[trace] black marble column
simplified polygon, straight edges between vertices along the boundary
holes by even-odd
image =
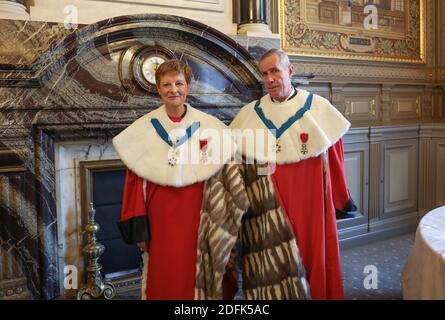
[[[29,20],[29,15],[25,0],[6,0],[4,1],[0,1],[0,19],[7,19],[16,20],[14,19],[23,20]]]
[[[267,24],[266,19],[266,13],[265,0],[239,0],[240,16],[240,20],[239,24],[256,23],[260,23]]]
[[[238,0],[239,17],[238,34],[240,35],[255,36],[259,36],[270,35],[271,31],[267,23],[266,12],[266,0]]]

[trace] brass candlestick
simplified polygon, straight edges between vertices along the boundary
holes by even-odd
[[[108,281],[104,281],[100,272],[102,267],[98,262],[99,257],[104,253],[104,246],[97,242],[95,235],[99,230],[99,225],[94,221],[95,211],[92,203],[90,203],[89,216],[88,223],[85,228],[88,238],[86,246],[82,250],[88,262],[86,270],[87,272],[87,285],[79,290],[77,294],[77,300],[87,300],[104,298],[108,300],[114,298],[116,290],[113,284]]]

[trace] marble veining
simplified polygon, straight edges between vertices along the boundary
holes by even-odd
[[[0,20],[0,151],[11,152],[17,156],[17,168],[10,168],[8,163],[0,159],[0,205],[0,238],[1,250],[13,250],[21,265],[14,279],[0,279],[0,287],[15,281],[19,285],[25,276],[27,289],[33,297],[49,299],[59,297],[63,272],[62,264],[77,260],[73,250],[78,250],[79,228],[64,229],[68,220],[73,219],[73,211],[61,209],[59,177],[64,176],[67,182],[77,178],[71,167],[56,167],[56,145],[90,140],[79,156],[90,159],[94,148],[95,159],[108,158],[112,151],[110,147],[96,148],[97,143],[109,146],[111,138],[136,119],[160,105],[159,97],[142,89],[132,77],[128,79],[130,87],[123,85],[120,74],[122,70],[121,55],[130,47],[140,45],[155,45],[164,46],[189,63],[194,71],[194,79],[189,101],[192,105],[216,116],[226,122],[230,121],[242,105],[261,96],[263,92],[260,75],[254,57],[237,41],[204,24],[177,16],[144,14],[116,17],[85,26],[73,32],[64,28],[62,24]],[[69,243],[70,250],[63,249]],[[70,189],[62,189],[66,194]]]

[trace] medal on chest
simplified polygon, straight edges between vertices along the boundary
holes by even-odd
[[[151,122],[157,133],[160,138],[170,146],[167,156],[167,162],[170,167],[175,167],[179,162],[181,151],[179,147],[188,141],[198,129],[200,126],[200,122],[194,122],[185,130],[185,134],[181,136],[176,137],[173,143],[168,134],[158,119],[152,118]]]
[[[171,147],[168,151],[167,159],[169,166],[173,167],[177,165],[179,161],[180,155],[180,150],[177,146],[177,148]],[[177,143],[179,140],[179,138],[176,138],[175,142],[173,145],[177,144]]]
[[[200,163],[203,164],[207,164],[209,160],[209,156],[208,143],[209,139],[199,140],[200,146]]]
[[[301,152],[304,156],[305,155],[308,153],[307,145],[306,144],[308,140],[309,136],[308,133],[301,133],[300,135],[300,139],[302,143],[301,146]]]
[[[280,140],[278,137],[275,141],[275,143],[272,147],[272,152],[279,153],[281,152],[281,147]]]

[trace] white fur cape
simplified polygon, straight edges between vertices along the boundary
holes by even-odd
[[[241,153],[249,159],[255,159],[261,162],[270,162],[279,164],[294,163],[311,157],[315,157],[321,154],[334,144],[346,133],[350,126],[349,121],[325,98],[314,94],[310,110],[304,113],[302,117],[291,125],[279,138],[280,152],[274,152],[276,139],[257,114],[254,109],[256,101],[251,102],[242,108],[230,125],[236,138],[237,143]],[[278,128],[303,107],[310,92],[298,89],[297,95],[291,99],[283,102],[273,102],[268,94],[261,98],[260,105],[267,119],[271,120],[274,124]],[[305,154],[301,134],[307,134],[306,146],[307,151]]]
[[[157,109],[143,116],[137,120],[113,139],[113,146],[126,166],[137,175],[142,178],[161,185],[180,187],[186,186],[197,182],[206,180],[218,172],[232,157],[236,151],[236,147],[228,127],[218,119],[188,105],[185,117],[178,123],[171,121],[166,112],[164,104]],[[184,135],[187,128],[194,122],[200,122],[200,128],[183,144],[176,149],[178,163],[172,167],[169,163],[169,156],[174,150],[159,136],[151,122],[153,118],[158,119],[173,142]],[[207,161],[205,161],[205,155],[200,148],[200,141],[207,140]]]

